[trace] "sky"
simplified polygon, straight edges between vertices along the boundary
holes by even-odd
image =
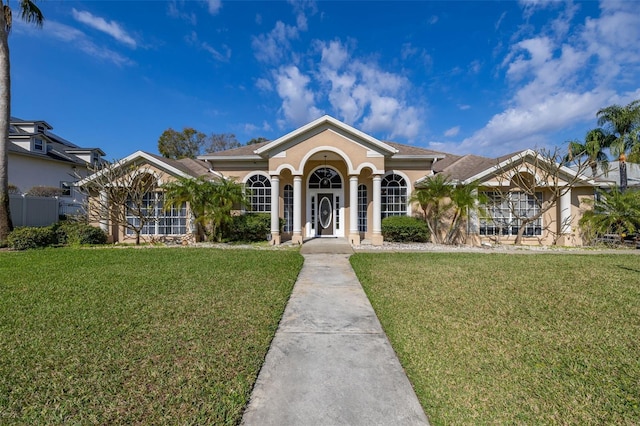
[[[258,136],[273,140],[323,115],[329,115],[379,139],[456,154],[474,154],[492,157],[527,148],[564,147],[569,140],[583,140],[587,131],[597,126],[596,111],[612,104],[625,105],[640,97],[640,7],[637,1],[347,1],[236,1],[229,0],[117,1],[46,1],[36,2],[46,18],[42,29],[22,22],[14,11],[14,26],[10,37],[12,85],[12,116],[48,122],[56,134],[80,146],[101,148],[109,159],[120,159],[138,150],[157,153],[157,140],[164,130],[191,127],[207,134],[233,133],[242,144]]]

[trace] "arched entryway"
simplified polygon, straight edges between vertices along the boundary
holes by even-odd
[[[310,174],[307,181],[307,215],[307,224],[306,229],[308,238],[321,237],[345,237],[344,192],[344,180],[339,172],[333,167],[324,165],[316,168]]]

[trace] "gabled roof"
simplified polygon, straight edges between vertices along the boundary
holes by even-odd
[[[162,170],[176,177],[195,178],[213,173],[203,161],[188,158],[176,160],[163,157],[143,151],[137,151],[132,154],[120,160],[114,164],[117,167],[122,167],[141,160]],[[82,187],[101,175],[100,170],[98,172],[87,177],[76,184]]]
[[[256,150],[270,143],[269,141],[248,145],[247,145],[236,148],[231,149],[198,156],[198,159],[214,160],[219,159],[225,160],[242,159],[262,159],[262,157],[254,153]]]
[[[308,133],[318,130],[323,130],[327,128],[331,128],[345,133],[353,137],[371,145],[387,155],[391,155],[397,153],[397,149],[359,130],[328,115],[325,115],[281,137],[258,148],[254,151],[256,155],[265,156],[270,152],[276,150],[283,145]]]
[[[490,158],[473,155],[467,155],[461,156],[449,155],[440,161],[436,162],[433,169],[434,173],[442,173],[457,181],[465,181],[471,177],[476,175],[496,164],[496,160]]]

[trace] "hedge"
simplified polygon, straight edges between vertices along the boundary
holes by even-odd
[[[14,250],[23,250],[58,245],[103,244],[107,242],[107,236],[105,232],[98,228],[83,223],[69,222],[62,222],[46,227],[20,227],[13,230],[7,237],[7,246]]]
[[[422,220],[414,217],[402,216],[390,216],[382,220],[382,234],[385,240],[391,242],[426,242],[429,238],[429,232],[427,224]]]

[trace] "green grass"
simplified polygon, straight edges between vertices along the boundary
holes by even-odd
[[[124,249],[55,249],[0,253],[0,424],[238,424],[303,260],[296,251],[128,248]]]
[[[479,254],[355,254],[351,261],[401,361],[432,424],[640,424],[640,257],[635,255]]]

